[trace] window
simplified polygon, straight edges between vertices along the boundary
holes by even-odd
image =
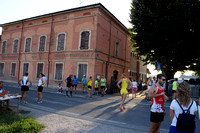
[[[90,35],[90,31],[82,31],[81,34],[81,40],[80,45],[80,49],[88,49],[89,47]]]
[[[6,52],[6,48],[7,42],[5,41],[3,41],[2,48],[2,54],[5,54]]]
[[[24,74],[29,72],[28,71],[29,63],[24,63],[23,68],[23,75],[26,75]]]
[[[62,77],[63,73],[62,70],[63,72],[63,64],[61,63],[56,63],[55,76],[55,80],[62,80],[62,78],[63,76]]]
[[[115,47],[115,56],[118,57],[119,57],[119,42],[116,42]]]
[[[44,51],[45,50],[46,36],[41,36],[39,42],[39,51]]]
[[[12,63],[11,70],[11,76],[15,76],[16,68],[16,63]]]
[[[26,40],[25,47],[25,52],[30,52],[31,42],[31,38],[27,38]]]
[[[37,78],[39,78],[40,73],[43,73],[43,63],[38,63],[37,66]]]
[[[4,63],[0,63],[0,75],[3,75],[4,69]]]
[[[58,38],[57,51],[63,51],[64,49],[65,35],[66,34],[60,34],[59,33]]]
[[[83,77],[84,74],[87,78],[87,64],[79,64],[78,67],[78,81],[80,81],[80,83]]]
[[[18,47],[18,39],[16,39],[15,41],[14,39],[13,46],[13,53],[17,53]]]

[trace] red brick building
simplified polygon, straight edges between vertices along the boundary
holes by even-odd
[[[101,4],[92,5],[66,10],[29,18],[4,24],[1,24],[2,30],[0,53],[0,80],[16,81],[23,76],[23,73],[28,72],[31,79],[35,84],[37,82],[39,73],[44,73],[48,80],[48,85],[56,85],[65,79],[69,74],[77,75],[79,81],[81,80],[83,75],[92,76],[93,80],[103,74],[104,74],[108,81],[108,85],[110,85],[112,76],[114,75],[114,79],[120,78],[121,73],[125,73],[129,76],[130,72],[138,73],[136,68],[130,68],[131,55],[129,46],[130,42],[128,41],[129,33],[128,29],[111,13]],[[146,71],[146,67],[140,66],[138,67],[141,68]]]

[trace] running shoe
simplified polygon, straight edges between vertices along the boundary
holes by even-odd
[[[125,110],[126,109],[124,105],[123,109]]]
[[[92,98],[90,95],[89,98]]]
[[[122,108],[119,109],[122,113],[123,109]]]
[[[25,101],[22,103],[26,104],[29,102]]]

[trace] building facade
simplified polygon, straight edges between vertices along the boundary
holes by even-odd
[[[18,81],[25,72],[29,72],[29,76],[33,83],[37,83],[40,73],[44,73],[46,76],[48,81],[48,85],[56,85],[60,82],[63,82],[70,74],[77,75],[79,84],[84,74],[87,77],[92,76],[94,80],[102,75],[106,76],[108,86],[110,86],[112,77],[116,80],[120,78],[122,73],[126,73],[129,77],[130,65],[130,47],[129,49],[130,42],[128,41],[129,33],[127,28],[101,4],[96,4],[57,12],[34,17],[17,21],[4,24],[1,24],[2,30],[0,53],[0,80]]]

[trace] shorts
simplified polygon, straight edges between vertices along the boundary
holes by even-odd
[[[69,89],[72,85],[73,84],[67,84],[67,86]]]
[[[172,94],[177,92],[176,91],[176,90],[172,90]]]
[[[72,87],[77,87],[77,84],[73,84]]]
[[[83,83],[83,87],[87,87],[87,84],[85,83]]]
[[[99,88],[98,87],[94,89],[96,90],[97,92]]]
[[[127,89],[121,89],[120,91],[121,95],[125,95],[129,93],[128,92]]]
[[[136,92],[137,90],[137,88],[133,87],[132,90],[132,92]]]
[[[29,87],[27,86],[21,86],[21,91],[28,91],[29,89]]]
[[[105,89],[105,86],[101,86],[101,89]]]
[[[38,92],[42,92],[43,90],[43,86],[38,86]]]
[[[88,86],[89,91],[92,87],[93,86]]]
[[[150,121],[156,123],[162,122],[164,119],[164,112],[160,113],[151,112],[150,115]]]

